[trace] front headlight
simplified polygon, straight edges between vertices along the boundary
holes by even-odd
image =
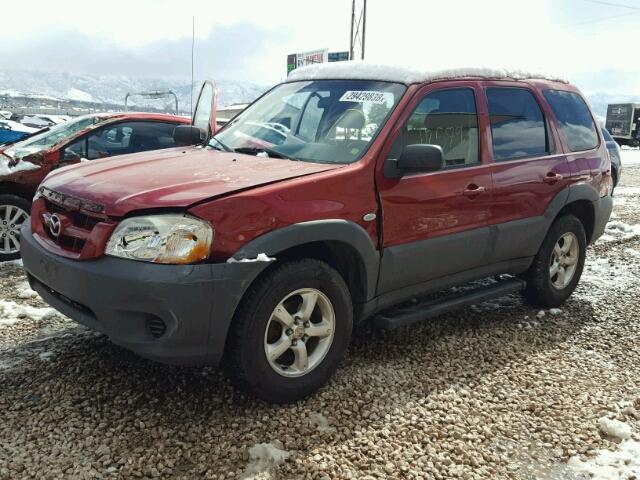
[[[213,228],[205,221],[189,216],[177,214],[163,214],[128,218],[122,221],[113,232],[106,246],[105,254],[134,260],[166,264],[185,264],[197,262],[208,258],[210,249],[214,234]]]

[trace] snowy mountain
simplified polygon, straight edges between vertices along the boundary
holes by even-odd
[[[180,110],[189,112],[191,87],[189,81],[175,81],[159,79],[116,76],[29,71],[23,70],[0,70],[0,103],[9,101],[10,98],[22,97],[33,98],[35,104],[38,99],[52,101],[68,101],[98,104],[123,105],[125,95],[129,93],[156,90],[172,90],[178,97]],[[267,90],[267,86],[246,82],[220,80],[216,82],[219,92],[218,105],[223,106],[238,103],[248,103]],[[153,102],[136,100],[139,105],[143,101],[145,105],[163,108],[162,102]],[[200,82],[196,81],[194,96],[195,102]],[[136,102],[132,96],[130,103]]]

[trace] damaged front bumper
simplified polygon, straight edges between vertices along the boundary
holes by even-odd
[[[82,324],[106,334],[111,341],[144,357],[165,363],[188,365],[217,365],[222,358],[227,332],[237,306],[248,286],[269,262],[255,262],[185,265],[163,265],[139,262],[106,256],[97,259],[81,261],[64,258],[47,251],[33,237],[30,226],[26,225],[21,232],[21,253],[31,287],[49,304],[63,314]]]

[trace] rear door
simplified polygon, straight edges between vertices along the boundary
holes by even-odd
[[[397,159],[405,146],[413,144],[434,144],[443,147],[445,164],[440,171],[406,175],[398,179],[385,178],[382,174],[377,180],[383,217],[383,253],[378,293],[385,293],[472,269],[487,262],[490,250],[488,221],[490,217],[492,201],[491,167],[482,161],[480,144],[481,130],[476,99],[479,93],[475,82],[456,81],[429,85],[420,90],[408,107],[401,126],[389,141],[393,143],[387,161]]]
[[[557,134],[548,120],[549,113],[537,90],[520,82],[516,84],[508,82],[483,82],[484,100],[487,104],[491,135],[490,153],[493,159],[492,174],[494,188],[492,221],[496,229],[496,244],[492,257],[493,263],[535,255],[550,223],[544,215],[547,208],[557,195],[564,190],[570,181],[570,171],[566,157],[559,147]],[[556,201],[564,201],[562,194]]]

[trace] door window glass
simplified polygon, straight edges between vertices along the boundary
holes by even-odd
[[[589,150],[595,148],[598,144],[598,138],[597,131],[588,107],[582,98],[577,94],[572,92],[555,90],[545,90],[544,95],[552,109],[558,121],[559,128],[567,143],[571,152]]]
[[[394,144],[395,154],[399,156],[403,148],[408,145],[419,144],[427,144],[438,145],[443,149],[445,167],[465,166],[479,164],[479,147],[478,120],[474,93],[472,89],[465,88],[436,91],[426,95],[417,107],[405,125],[400,136],[401,144]]]
[[[519,158],[545,155],[550,152],[545,119],[539,105],[531,91],[521,88],[492,88],[486,89],[491,127],[493,150],[495,160],[506,160]]]
[[[174,124],[159,122],[123,122],[92,133],[88,139],[88,159],[102,158],[117,155],[172,147],[176,146],[173,136]]]
[[[67,160],[76,160],[80,158],[87,158],[86,149],[86,138],[82,138],[70,144],[65,147],[63,157],[63,161]]]

